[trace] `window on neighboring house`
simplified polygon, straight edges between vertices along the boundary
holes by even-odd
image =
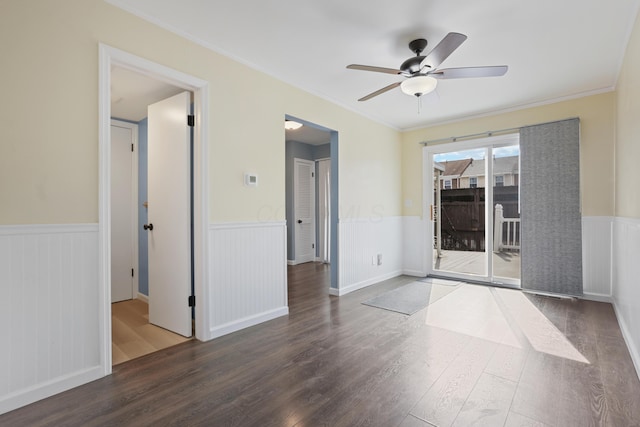
[[[502,175],[496,175],[495,178],[495,185],[496,187],[500,187],[504,186],[504,176]]]
[[[470,188],[477,188],[478,184],[478,178],[476,177],[470,177]]]
[[[452,184],[451,180],[444,180],[444,189],[450,189],[452,188]]]

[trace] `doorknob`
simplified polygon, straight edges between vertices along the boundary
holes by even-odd
[[[303,221],[299,219],[298,221],[297,219],[297,223],[300,224],[303,222]]]
[[[152,231],[153,229],[153,224],[151,223],[149,224],[144,224],[143,227],[146,231],[147,230]]]

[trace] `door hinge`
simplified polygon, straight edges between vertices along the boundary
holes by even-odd
[[[131,147],[131,152],[134,152],[134,145],[132,142]]]
[[[195,307],[195,295],[192,295],[188,297],[188,306],[191,307]]]
[[[311,177],[314,178],[314,172],[311,172]]]
[[[131,276],[134,277],[134,270],[132,267],[131,272]]]
[[[311,245],[313,250],[315,248],[315,244],[314,244]]]
[[[195,116],[193,115],[188,115],[187,118],[188,126],[193,127],[195,124]]]

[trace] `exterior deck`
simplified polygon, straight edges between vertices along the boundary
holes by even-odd
[[[437,258],[437,251],[434,250],[434,266],[436,270],[479,275],[486,275],[486,252],[442,250],[440,259]],[[520,279],[520,251],[503,251],[498,253],[492,252],[488,252],[493,256],[494,276],[507,278]]]

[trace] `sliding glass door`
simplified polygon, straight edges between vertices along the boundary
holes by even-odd
[[[466,279],[512,286],[520,286],[520,211],[519,206],[520,162],[519,135],[510,135],[425,147],[425,162],[426,168],[425,197],[428,214],[428,255],[428,273],[437,276]]]

